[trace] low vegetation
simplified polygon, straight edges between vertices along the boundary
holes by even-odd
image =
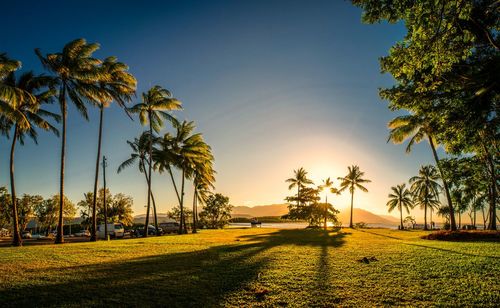
[[[389,305],[458,305],[493,306],[500,301],[500,251],[496,242],[446,242],[420,239],[429,232],[374,229],[363,230],[345,229],[338,232],[319,230],[286,230],[253,228],[242,229],[205,230],[197,234],[145,238],[92,243],[75,243],[62,246],[56,245],[27,246],[21,249],[12,247],[0,248],[0,296],[4,306],[68,306],[113,305],[124,303],[131,306],[325,306],[339,305],[356,306]]]

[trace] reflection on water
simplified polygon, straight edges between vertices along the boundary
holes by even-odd
[[[289,223],[262,223],[261,226],[263,228],[269,228],[290,229],[302,229],[307,227],[309,223],[301,222],[293,222]],[[376,228],[380,228],[397,229],[397,226],[393,225],[381,224],[365,224],[369,227]],[[229,227],[245,228],[250,228],[252,227],[250,223],[231,223],[230,222]],[[331,222],[330,224],[329,222],[328,226],[332,226]],[[347,227],[349,225],[343,225],[343,227]],[[256,226],[257,229],[260,226]]]

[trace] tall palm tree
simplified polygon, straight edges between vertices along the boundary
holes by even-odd
[[[438,182],[440,178],[435,167],[431,165],[426,165],[420,167],[418,175],[410,178],[411,190],[415,197],[417,202],[424,210],[424,229],[427,230],[427,212],[428,206],[434,204],[431,200],[437,200],[439,193],[441,189],[441,185]]]
[[[322,184],[318,187],[320,192],[321,191],[324,189],[326,189],[325,198],[325,204],[324,223],[324,227],[325,231],[327,229],[327,225],[328,201],[328,193],[329,187],[330,189],[333,184],[333,183],[330,178],[331,177],[325,178],[327,179],[322,180]]]
[[[424,209],[424,230],[428,230],[427,223],[426,215],[427,209],[438,209],[438,213],[441,205],[438,198],[435,194],[428,192],[430,193],[424,194],[418,194],[414,195],[414,197],[413,201],[415,206],[419,206],[422,209]],[[445,206],[447,210],[447,211],[449,215],[449,209]]]
[[[45,104],[52,103],[52,98],[56,91],[47,88],[53,80],[49,77],[43,76],[36,76],[31,72],[22,74],[17,80],[13,72],[4,81],[6,85],[16,90],[16,103],[10,106],[9,116],[10,120],[9,126],[13,126],[12,144],[10,154],[10,178],[13,216],[13,246],[21,246],[22,244],[19,232],[17,206],[17,199],[15,186],[14,163],[15,147],[18,140],[22,145],[26,136],[31,137],[36,144],[38,135],[35,127],[37,127],[47,131],[51,131],[59,136],[59,131],[44,118],[51,118],[57,121],[61,120],[59,116],[40,107]]]
[[[148,156],[149,149],[149,145],[152,139],[147,131],[141,134],[139,138],[134,138],[134,141],[127,141],[132,150],[129,158],[121,163],[117,171],[119,173],[124,169],[137,163],[138,167],[140,173],[144,173],[145,177],[146,183],[150,183],[150,177],[147,171],[148,170],[149,154]],[[156,205],[153,192],[151,189],[150,194],[152,203],[155,216],[155,225],[158,235],[158,225],[156,217]],[[153,139],[153,143],[155,143],[157,139]]]
[[[210,188],[214,189],[215,175],[215,171],[213,168],[213,164],[214,158],[211,152],[211,147],[206,143],[201,146],[200,153],[196,158],[194,162],[193,175],[193,184],[194,188],[193,203],[193,224],[192,233],[197,233],[197,220],[198,200],[201,204],[206,200],[207,194]]]
[[[58,89],[58,101],[60,106],[62,119],[61,154],[60,173],[60,192],[59,213],[57,230],[56,243],[64,243],[63,232],[64,185],[65,163],[67,112],[67,99],[69,98],[83,117],[88,120],[87,108],[84,102],[91,102],[97,100],[101,95],[95,87],[95,83],[103,79],[102,72],[97,68],[101,61],[92,57],[92,54],[99,49],[99,44],[93,43],[87,43],[85,39],[76,39],[66,44],[61,52],[48,54],[44,56],[39,49],[35,49],[35,52],[46,69],[53,73],[55,83]]]
[[[153,131],[157,133],[160,131],[163,126],[164,120],[172,122],[176,119],[166,111],[178,110],[181,109],[182,103],[175,98],[173,98],[171,92],[159,86],[155,86],[143,94],[142,95],[142,101],[128,109],[131,113],[135,113],[139,114],[139,118],[142,125],[149,125],[149,135],[152,140],[153,137]],[[147,236],[151,201],[150,194],[151,196],[152,168],[153,163],[152,161],[153,141],[149,142],[148,161],[148,172],[149,176],[148,185],[148,194],[147,209],[144,235]]]
[[[441,179],[443,183],[445,193],[447,200],[450,213],[450,225],[452,230],[456,230],[456,225],[453,206],[448,184],[444,175],[444,172],[439,160],[437,153],[433,135],[434,131],[425,118],[421,116],[411,114],[409,115],[401,116],[397,117],[389,122],[388,126],[390,130],[388,141],[398,144],[403,142],[409,138],[409,141],[406,150],[407,153],[411,152],[412,146],[416,143],[418,143],[427,138],[432,151],[435,163],[440,173]]]
[[[297,207],[301,206],[300,205],[300,192],[301,188],[306,186],[307,185],[312,185],[313,181],[308,178],[307,177],[308,172],[302,167],[298,168],[300,169],[294,170],[294,177],[285,180],[286,183],[290,183],[288,189],[290,190],[294,188],[295,187],[297,187]]]
[[[130,101],[132,97],[135,93],[137,82],[134,76],[128,72],[128,66],[123,63],[117,61],[117,57],[107,57],[99,68],[102,72],[103,78],[97,82],[96,86],[100,96],[95,100],[100,112],[97,153],[94,186],[92,216],[91,241],[97,241],[97,221],[96,217],[98,180],[99,172],[99,163],[101,159],[101,150],[104,109],[110,106],[110,105],[114,100],[121,108],[126,108],[126,103]]]
[[[346,176],[337,178],[341,181],[339,192],[346,190],[348,188],[351,195],[351,201],[350,220],[349,227],[353,229],[353,198],[356,187],[357,188],[364,192],[368,192],[367,188],[366,188],[361,184],[365,183],[369,183],[372,181],[367,179],[362,179],[365,173],[360,171],[359,166],[355,165],[351,165],[353,166],[348,167],[348,173]]]
[[[391,212],[397,207],[400,212],[400,229],[402,230],[404,229],[403,222],[403,218],[402,214],[403,208],[406,209],[407,213],[410,214],[410,210],[413,206],[412,193],[406,188],[406,184],[403,183],[395,187],[391,187],[392,191],[388,196],[389,200],[386,205],[388,206],[388,211]]]

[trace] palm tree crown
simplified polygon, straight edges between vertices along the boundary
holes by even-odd
[[[362,185],[364,183],[370,183],[371,181],[363,178],[365,173],[360,170],[359,166],[355,165],[351,165],[353,166],[348,167],[348,173],[346,176],[337,178],[341,181],[339,192],[341,192],[348,189],[351,194],[351,203],[350,222],[349,227],[352,228],[353,226],[353,198],[356,187],[357,188],[364,192],[368,192],[367,188]]]
[[[410,214],[410,208],[413,208],[412,193],[406,188],[406,184],[403,183],[395,187],[391,187],[392,193],[388,194],[389,201],[387,202],[388,210],[391,213],[396,207],[400,212],[400,227],[401,231],[404,228],[403,223],[402,213],[403,209],[406,209],[407,213]]]

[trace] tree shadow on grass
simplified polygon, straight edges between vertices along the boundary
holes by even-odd
[[[326,251],[327,246],[340,247],[344,242],[343,238],[346,234],[329,234],[324,231],[300,230],[281,230],[263,235],[252,235],[239,237],[240,243],[233,245],[217,246],[202,250],[182,253],[165,254],[105,263],[39,270],[32,270],[26,274],[30,276],[29,282],[23,284],[9,285],[0,289],[0,297],[3,307],[50,306],[101,306],[108,305],[133,306],[164,306],[175,307],[198,306],[206,307],[219,306],[224,302],[225,297],[234,292],[246,289],[249,284],[258,279],[259,274],[269,262],[269,257],[262,253],[266,250],[281,245],[309,245],[321,247],[326,250],[321,258],[327,258]]]

